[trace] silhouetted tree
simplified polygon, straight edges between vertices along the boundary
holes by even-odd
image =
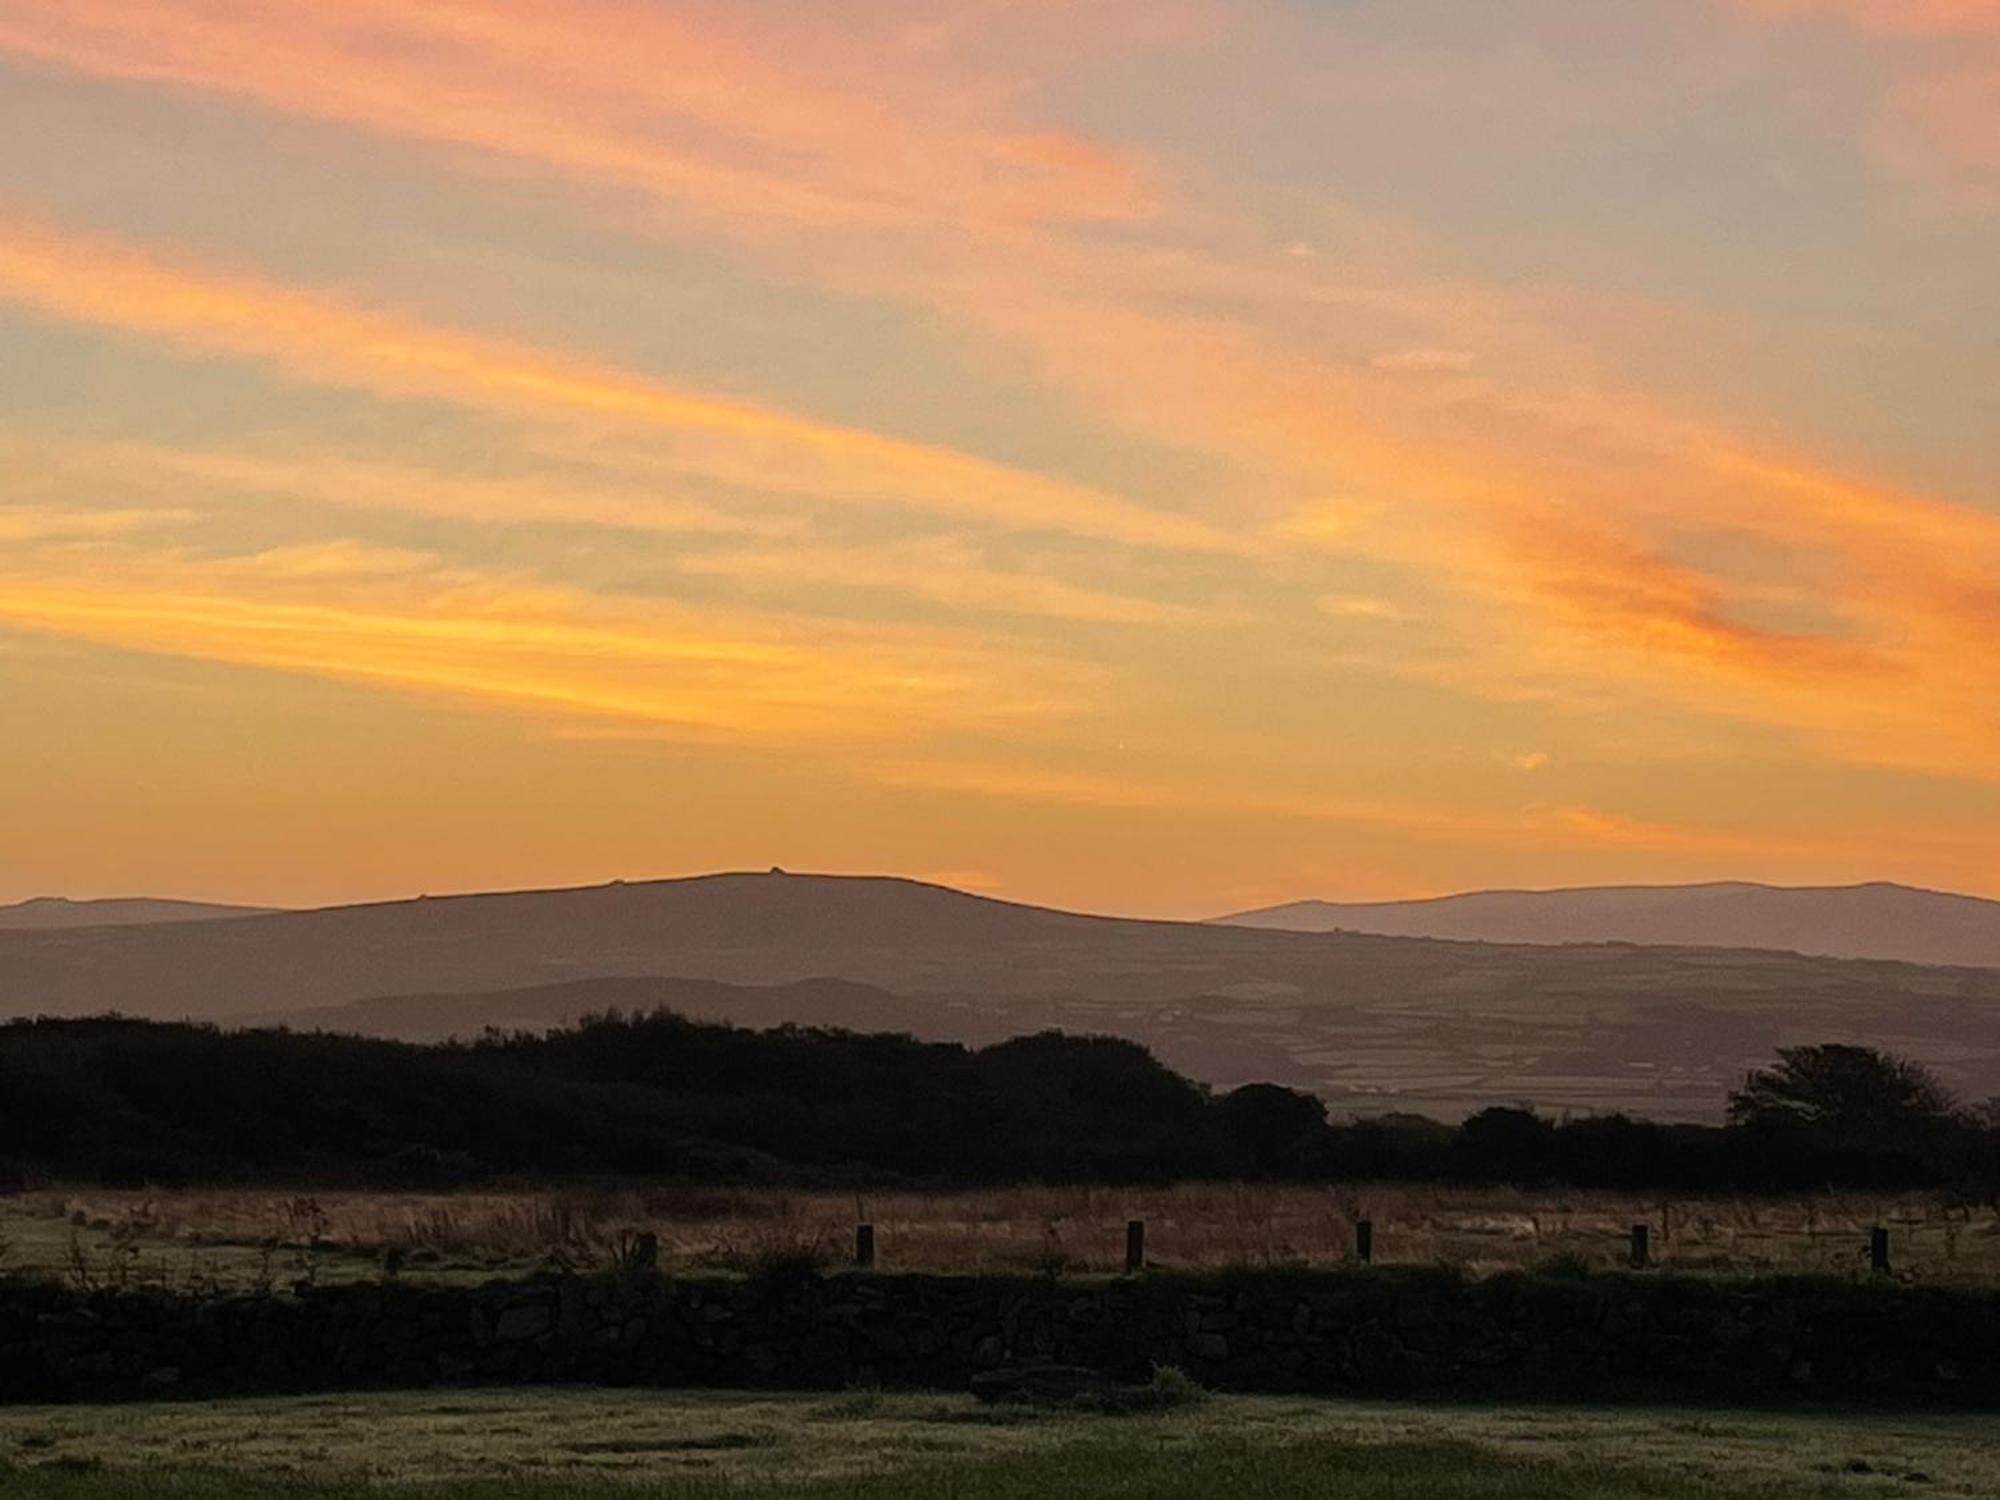
[[[1728,1119],[1731,1125],[1799,1133],[1816,1143],[1841,1149],[1905,1148],[1932,1138],[1955,1121],[1956,1105],[1950,1094],[1927,1068],[1913,1061],[1870,1048],[1843,1044],[1825,1044],[1780,1049],[1778,1066],[1754,1071],[1728,1100]]]
[[[1259,1176],[1295,1176],[1323,1168],[1327,1156],[1328,1140],[1325,1103],[1315,1095],[1268,1083],[1253,1083],[1236,1088],[1222,1097],[1216,1105],[1221,1127],[1231,1147],[1251,1174]]]
[[[1553,1175],[1556,1126],[1525,1108],[1491,1107],[1469,1117],[1461,1128],[1456,1146],[1467,1175],[1486,1180],[1524,1182],[1547,1180]]]

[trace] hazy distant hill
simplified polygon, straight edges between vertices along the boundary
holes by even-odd
[[[1024,906],[898,879],[735,874],[580,889],[450,897],[172,925],[0,933],[0,1014],[123,1012],[213,1018],[306,1011],[384,996],[475,995],[576,981],[670,977],[767,988],[835,978],[900,996],[919,1035],[962,1040],[1052,1026],[1135,1037],[1178,1070],[1220,1085],[1262,1079],[1319,1089],[1337,1110],[1419,1109],[1452,1116],[1494,1101],[1713,1119],[1727,1090],[1780,1043],[1856,1039],[1913,1053],[1973,1096],[2000,1092],[2000,970],[1935,968],[1711,948],[1496,945],[1093,917]]]
[[[76,900],[60,897],[40,897],[0,907],[0,930],[40,930],[100,926],[122,926],[199,921],[261,914],[270,909],[180,900],[137,898]]]
[[[1310,932],[1346,931],[1386,935],[1536,944],[1603,942],[1760,948],[1839,957],[1886,959],[1929,964],[2000,966],[2000,902],[1885,883],[1832,887],[1784,887],[1738,882],[1680,885],[1479,892],[1418,901],[1371,903],[1301,901],[1216,919],[1231,925]]]

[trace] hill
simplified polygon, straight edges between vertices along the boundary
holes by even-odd
[[[127,926],[199,921],[263,914],[271,909],[202,902],[146,898],[121,898],[74,900],[62,897],[39,897],[0,907],[0,930],[38,930],[106,926]]]
[[[1493,1102],[1713,1120],[1728,1090],[1780,1045],[1845,1039],[1890,1048],[1930,1063],[1970,1096],[2000,1093],[2000,970],[1939,968],[1726,949],[1481,944],[1096,917],[1023,906],[899,879],[735,874],[565,890],[436,898],[172,925],[0,933],[0,1015],[104,1013],[214,1019],[301,1013],[385,996],[476,995],[585,980],[673,977],[764,988],[832,978],[874,987],[908,1003],[911,1031],[935,1039],[977,1039],[1054,1027],[1141,1040],[1168,1065],[1213,1085],[1266,1080],[1318,1090],[1337,1111],[1419,1110],[1453,1118]]]
[[[1491,942],[1548,944],[1601,942],[1771,949],[1815,955],[1938,964],[2000,967],[2000,901],[1881,883],[1828,887],[1786,887],[1740,882],[1687,885],[1484,891],[1416,901],[1368,903],[1300,901],[1215,919],[1224,924],[1306,932],[1334,931]]]

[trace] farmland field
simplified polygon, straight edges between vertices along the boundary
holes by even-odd
[[[831,1265],[847,1255],[857,1221],[873,1222],[883,1269],[953,1272],[1114,1271],[1121,1268],[1126,1220],[1146,1220],[1148,1261],[1167,1269],[1337,1264],[1352,1251],[1356,1219],[1371,1219],[1378,1262],[1453,1265],[1477,1275],[1565,1258],[1609,1267],[1623,1260],[1631,1225],[1647,1224],[1655,1263],[1684,1272],[1860,1274],[1870,1226],[1888,1226],[1897,1274],[1922,1281],[2000,1281],[2000,1215],[1991,1206],[1949,1203],[1931,1196],[1834,1194],[1782,1199],[1667,1198],[1596,1192],[1369,1184],[1325,1187],[1187,1184],[1160,1188],[1027,1188],[955,1193],[828,1193],[674,1187],[441,1194],[198,1190],[151,1192],[59,1188],[0,1197],[0,1269],[88,1285],[239,1286],[374,1279],[388,1271],[410,1280],[468,1281],[545,1269],[603,1266],[634,1234],[656,1234],[664,1268],[676,1274],[729,1274],[770,1253],[813,1248]]]
[[[1566,1497],[1863,1497],[1910,1493],[1961,1500],[2000,1492],[2000,1420],[1982,1417],[1874,1417],[1516,1408],[1462,1409],[1228,1396],[1145,1418],[1081,1417],[977,1406],[969,1397],[873,1393],[787,1397],[533,1389],[0,1410],[0,1492],[27,1500],[123,1500],[127,1497],[337,1496],[539,1497],[635,1494],[866,1500],[1053,1496],[1266,1497],[1562,1500]]]

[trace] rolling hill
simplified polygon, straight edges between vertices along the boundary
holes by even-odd
[[[60,897],[39,897],[0,907],[0,931],[53,929],[104,926],[124,926],[199,921],[263,914],[270,909],[192,901],[145,898],[119,898],[76,900]]]
[[[1224,924],[1306,932],[1344,931],[1397,936],[1535,944],[1610,942],[1775,949],[1816,955],[1952,965],[2000,966],[2000,901],[1881,883],[1831,887],[1780,887],[1739,881],[1691,885],[1485,891],[1417,901],[1370,903],[1301,901],[1215,919]]]
[[[2000,970],[1932,967],[1714,948],[1504,945],[1097,917],[1008,903],[905,880],[772,873],[439,898],[166,925],[0,933],[0,1015],[122,1012],[156,1017],[271,1018],[412,1036],[427,1005],[446,1031],[501,1015],[505,1025],[648,990],[556,990],[581,981],[705,981],[760,990],[744,1019],[825,1019],[826,979],[875,989],[878,1022],[939,1039],[978,1040],[1051,1026],[1134,1037],[1175,1068],[1220,1086],[1261,1079],[1318,1089],[1337,1111],[1421,1110],[1449,1117],[1495,1102],[1713,1119],[1730,1087],[1781,1043],[1856,1039],[1925,1059],[1969,1095],[2000,1093]]]

